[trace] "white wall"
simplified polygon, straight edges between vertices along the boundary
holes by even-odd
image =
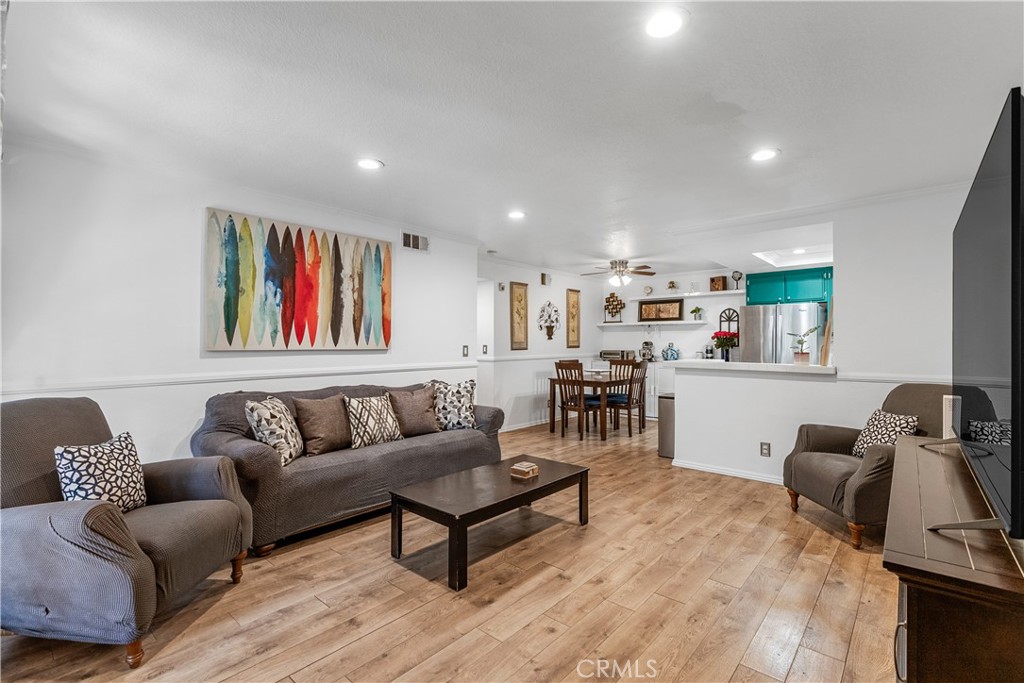
[[[204,400],[214,393],[244,389],[297,389],[365,381],[398,385],[435,377],[452,380],[476,376],[474,359],[462,357],[462,346],[476,347],[477,270],[475,246],[432,235],[428,254],[398,248],[400,228],[346,213],[340,208],[313,205],[212,180],[168,175],[156,169],[118,167],[59,150],[7,144],[3,182],[2,302],[3,306],[3,398],[9,400],[37,395],[90,395],[102,405],[113,430],[132,430],[144,460],[189,456],[187,438],[202,417]],[[393,271],[393,342],[389,351],[206,352],[202,340],[201,276],[205,211],[211,205],[394,242]]]
[[[951,306],[952,276],[951,235],[967,192],[967,187],[865,203],[798,219],[803,222],[834,221],[834,363],[838,371],[835,379],[798,380],[743,373],[676,372],[676,464],[781,483],[783,459],[792,447],[800,423],[822,423],[860,427],[893,387],[902,382],[950,382],[951,372]],[[757,452],[760,441],[772,443],[772,458],[761,458]]]
[[[600,328],[603,294],[600,283],[593,282],[594,278],[581,278],[575,275],[489,259],[480,259],[479,276],[488,281],[493,303],[493,346],[488,356],[478,356],[479,372],[478,402],[501,407],[505,412],[505,429],[512,429],[547,421],[548,378],[553,375],[555,360],[563,358],[581,358],[586,363],[595,358],[602,347]],[[528,283],[529,327],[528,350],[512,352],[509,333],[510,322],[509,281]],[[566,289],[581,290],[581,330],[580,349],[567,348],[565,320]],[[542,305],[549,300],[557,306],[561,314],[562,328],[554,332],[553,339],[548,340],[536,323]],[[551,285],[540,285],[541,271],[552,275]],[[499,283],[505,284],[505,291],[499,291]]]

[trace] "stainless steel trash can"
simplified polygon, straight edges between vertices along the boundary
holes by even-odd
[[[659,393],[658,400],[658,456],[666,458],[674,458],[674,427],[675,421],[674,392]]]

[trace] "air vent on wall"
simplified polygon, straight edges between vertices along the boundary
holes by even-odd
[[[421,236],[403,232],[402,235],[402,243],[403,247],[415,250],[424,251],[428,251],[429,241],[426,236]]]

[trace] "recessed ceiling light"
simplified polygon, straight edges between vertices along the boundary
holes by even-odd
[[[777,149],[770,149],[766,148],[766,149],[757,150],[751,154],[749,158],[754,161],[766,161],[775,158],[781,151]]]
[[[385,165],[382,161],[371,158],[362,158],[357,161],[358,167],[364,170],[381,170]]]
[[[649,36],[659,38],[666,37],[674,34],[682,28],[690,14],[684,10],[676,8],[659,11],[650,18],[646,25],[646,31]]]
[[[795,255],[801,255],[806,253],[806,249],[800,248],[796,249],[794,249],[792,253]]]
[[[518,220],[524,219],[526,217],[526,213],[520,210],[513,210],[508,213],[508,217],[511,219]]]

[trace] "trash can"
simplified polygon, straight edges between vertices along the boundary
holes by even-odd
[[[658,400],[658,456],[666,458],[674,458],[674,425],[675,419],[674,392],[659,393]]]

